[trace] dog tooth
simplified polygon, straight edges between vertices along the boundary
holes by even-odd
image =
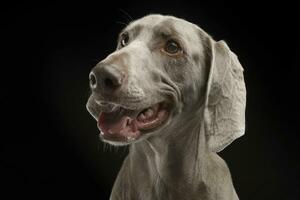
[[[131,125],[131,124],[133,120],[129,118],[128,117],[126,124],[127,125]]]
[[[112,111],[117,111],[119,108],[116,104],[112,106],[112,108],[113,106]]]
[[[150,108],[145,111],[145,115],[147,118],[152,116],[154,113],[154,111]]]
[[[127,141],[134,141],[136,139],[134,137],[128,136],[126,137]]]
[[[145,113],[141,113],[140,115],[139,113],[138,119],[142,121],[143,120],[147,117],[143,114]]]
[[[163,110],[159,112],[158,113],[157,115],[158,117],[159,118],[165,117],[163,116],[166,115],[166,111],[164,110]]]
[[[127,122],[123,123],[122,128],[123,129],[130,124],[130,119],[128,118],[124,120],[127,120],[125,121]]]

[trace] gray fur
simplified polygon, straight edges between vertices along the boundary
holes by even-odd
[[[236,56],[223,41],[216,42],[210,36],[197,26],[187,21],[170,16],[154,15],[149,15],[129,24],[123,31],[127,31],[131,37],[128,45],[122,48],[118,48],[102,62],[118,64],[120,62],[127,68],[128,81],[117,98],[108,98],[99,93],[92,93],[87,105],[89,111],[97,120],[100,110],[107,108],[100,102],[108,102],[132,109],[139,109],[147,107],[157,102],[168,99],[172,104],[172,112],[167,122],[156,131],[144,134],[138,141],[131,141],[129,154],[124,161],[111,193],[111,200],[236,200],[238,197],[233,186],[230,173],[225,161],[216,154],[237,138],[244,134],[245,126],[245,115],[246,93],[243,77],[243,70]],[[159,45],[169,37],[175,37],[180,40],[184,50],[184,56],[177,58],[172,58],[159,51]],[[110,141],[105,141],[115,145],[123,145]]]

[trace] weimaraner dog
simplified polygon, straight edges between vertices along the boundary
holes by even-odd
[[[112,145],[130,145],[129,154],[125,159],[114,185],[110,199],[115,200],[234,200],[239,199],[234,188],[229,170],[224,160],[216,154],[236,139],[244,134],[245,128],[245,116],[246,92],[243,75],[243,69],[238,60],[237,56],[231,51],[224,41],[215,41],[205,32],[194,24],[172,16],[154,15],[148,15],[129,24],[120,34],[116,51],[100,62],[93,68],[89,76],[92,93],[87,104],[87,109],[97,121],[101,140]]]

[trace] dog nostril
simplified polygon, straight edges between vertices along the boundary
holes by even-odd
[[[118,80],[113,80],[109,78],[105,78],[104,80],[104,84],[106,88],[112,88],[110,89],[117,88],[119,85],[120,87],[120,84]]]
[[[97,83],[95,75],[92,73],[91,73],[89,77],[90,81],[90,86],[91,88],[95,88]]]

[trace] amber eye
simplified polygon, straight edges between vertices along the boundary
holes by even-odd
[[[169,40],[169,42],[168,40],[164,48],[164,51],[168,53],[169,54],[173,54],[171,55],[179,53],[181,50],[181,49],[178,43],[173,40]]]
[[[129,37],[128,33],[123,33],[121,37],[121,46],[123,47],[127,45],[129,41]]]

